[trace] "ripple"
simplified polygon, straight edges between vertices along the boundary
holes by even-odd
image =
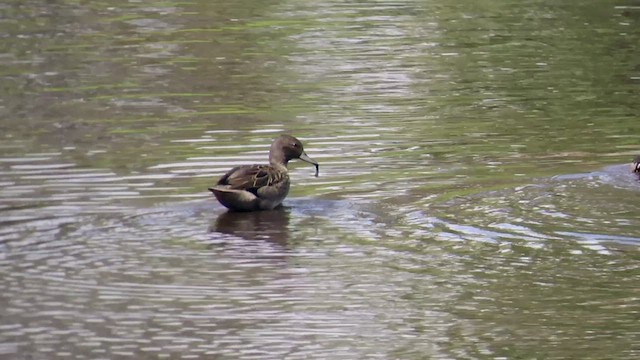
[[[620,165],[593,173],[558,177],[534,184],[497,191],[483,192],[457,198],[444,203],[426,204],[427,210],[410,210],[404,215],[408,224],[416,225],[433,233],[435,238],[450,241],[465,241],[488,242],[498,244],[508,243],[538,248],[551,247],[562,241],[570,252],[574,246],[608,255],[618,245],[640,245],[640,238],[637,234],[638,222],[636,207],[633,199],[640,188]],[[617,213],[616,219],[611,219],[610,213]],[[414,233],[423,235],[424,231],[420,230]]]
[[[29,165],[25,164],[15,165],[11,165],[11,169],[16,170],[43,170],[72,168],[76,165],[72,163],[63,163],[61,164],[45,164]]]
[[[213,215],[207,203],[193,202],[131,213],[127,218],[94,216],[77,223],[78,217],[28,225],[56,230],[70,219],[64,237],[52,237],[48,243],[16,242],[0,261],[4,282],[3,293],[10,299],[6,304],[2,335],[26,339],[40,349],[49,347],[59,357],[56,344],[64,343],[79,347],[93,344],[112,353],[134,353],[213,352],[232,355],[241,350],[246,354],[258,354],[266,349],[278,354],[290,352],[292,342],[315,353],[308,340],[321,338],[327,345],[354,331],[372,339],[386,329],[371,318],[372,312],[366,307],[342,310],[342,299],[329,296],[322,305],[315,304],[319,291],[316,276],[325,277],[322,269],[309,269],[307,265],[292,266],[291,262],[328,259],[323,249],[310,246],[305,252],[291,251],[291,244],[301,240],[300,233],[309,231],[304,222],[331,222],[345,230],[374,235],[375,221],[344,202],[320,202],[309,199],[291,199],[292,208],[282,212],[235,214],[244,225],[229,226],[230,232],[216,227],[212,233],[205,232]],[[343,245],[341,253],[358,258],[365,255],[354,247]],[[339,280],[326,278],[322,286],[325,290],[341,288]],[[38,307],[34,310],[29,293],[37,297]],[[126,335],[132,331],[144,331],[134,338]],[[33,319],[28,328],[21,325],[24,319]],[[290,340],[286,345],[280,340],[284,337]],[[58,323],[70,324],[63,330]],[[216,334],[214,343],[207,339]]]

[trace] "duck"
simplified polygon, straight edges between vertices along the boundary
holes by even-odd
[[[631,166],[632,172],[636,173],[640,175],[640,155],[637,155],[634,159]]]
[[[302,142],[291,135],[281,135],[273,140],[270,148],[268,165],[248,165],[236,166],[230,170],[219,179],[215,186],[208,188],[214,195],[219,203],[231,211],[238,211],[245,212],[250,211],[271,210],[281,205],[288,194],[290,186],[290,182],[287,167],[289,161],[295,159],[301,160],[315,166],[315,174],[317,178],[319,171],[319,164],[305,153]]]

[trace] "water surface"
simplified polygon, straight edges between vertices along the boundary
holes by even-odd
[[[295,2],[218,1],[102,3],[15,1],[0,5],[0,77],[0,357],[10,359],[218,358],[222,359],[487,358],[600,358],[635,359],[640,355],[638,315],[640,212],[636,201],[640,184],[627,165],[640,148],[637,141],[640,68],[637,48],[640,10],[633,2],[473,1],[446,2],[399,0]],[[286,132],[301,138],[309,155],[321,163],[318,179],[308,164],[291,162],[292,190],[282,210],[248,214],[227,214],[205,189],[233,165],[265,162],[271,139]]]

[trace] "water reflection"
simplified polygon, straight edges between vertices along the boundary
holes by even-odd
[[[209,230],[213,232],[217,232],[237,236],[249,240],[266,240],[286,247],[289,237],[289,231],[288,227],[290,214],[290,210],[280,207],[271,211],[241,212],[226,212],[219,215],[212,223]]]

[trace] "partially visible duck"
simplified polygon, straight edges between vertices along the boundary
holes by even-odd
[[[233,211],[245,211],[270,210],[280,205],[289,192],[290,183],[287,168],[288,162],[293,159],[299,159],[314,165],[316,169],[315,175],[318,175],[319,167],[318,163],[307,156],[300,141],[295,137],[287,135],[281,135],[272,142],[269,154],[269,165],[247,165],[234,167],[219,179],[216,185],[209,189],[222,205]]]
[[[640,155],[639,155],[634,158],[634,159],[631,166],[632,170],[632,172],[640,174]]]

